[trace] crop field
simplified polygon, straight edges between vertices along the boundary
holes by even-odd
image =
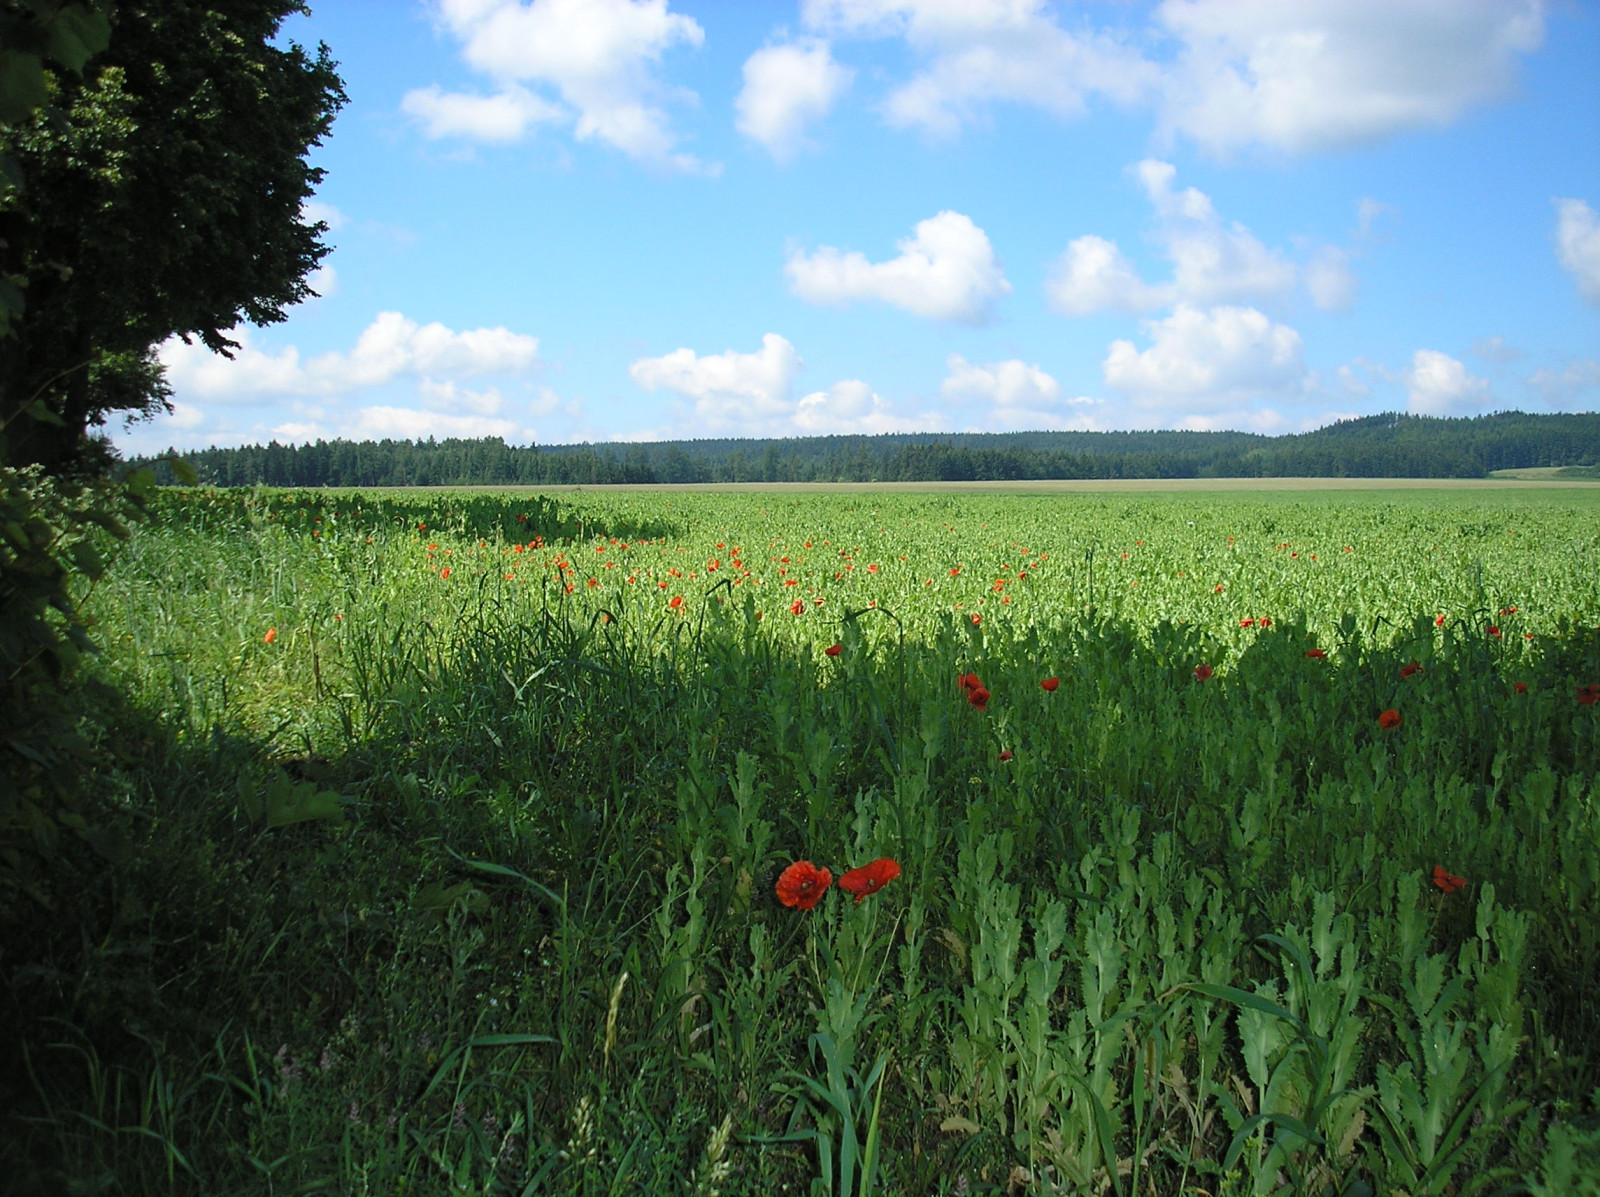
[[[40,919],[14,950],[40,962],[9,1000],[40,1020],[26,1035],[33,1091],[7,1147],[38,1191],[353,1194],[685,1194],[1564,1195],[1600,1186],[1600,488],[1227,493],[166,492],[90,595],[108,706],[89,733],[111,761],[99,781],[130,848],[113,876],[43,895],[71,918]]]

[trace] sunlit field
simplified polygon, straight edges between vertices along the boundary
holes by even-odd
[[[83,1191],[234,1193],[1206,1194],[1569,1194],[1600,1162],[1600,488],[1236,493],[500,493],[168,492],[87,601],[105,649],[98,674],[128,696],[97,729],[133,853],[114,881],[54,895],[65,920],[36,927],[22,1008],[56,1015],[29,1043],[38,1110],[13,1133],[20,1158],[60,1160]]]

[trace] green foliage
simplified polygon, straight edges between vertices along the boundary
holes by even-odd
[[[319,240],[322,225],[302,223],[300,211],[322,174],[304,161],[308,150],[324,136],[345,96],[325,46],[316,55],[274,42],[282,18],[304,7],[293,0],[256,0],[219,6],[179,0],[117,4],[104,49],[43,70],[52,107],[0,123],[0,152],[16,167],[14,185],[0,195],[0,270],[27,305],[12,305],[12,336],[0,340],[0,460],[13,465],[39,461],[53,472],[98,465],[87,434],[113,413],[146,414],[163,408],[168,395],[152,347],[172,335],[197,336],[215,351],[228,349],[227,330],[244,321],[271,323],[310,293],[304,278],[328,250]],[[78,4],[57,13],[54,38],[90,49]],[[57,418],[53,421],[14,419],[23,406],[38,401]]]
[[[1245,1194],[1580,1192],[1589,1180],[1600,1028],[1588,982],[1600,967],[1600,712],[1576,688],[1600,679],[1595,523],[1583,497],[1061,501],[969,496],[626,496],[535,506],[520,496],[165,493],[95,588],[103,677],[128,694],[122,740],[94,783],[130,816],[139,852],[112,877],[83,874],[57,917],[17,927],[6,994],[29,1055],[9,1074],[0,1172],[42,1191],[114,1181],[123,1191],[794,1192]],[[835,885],[810,912],[779,905],[774,878],[796,858],[842,870],[889,855],[904,872],[858,905]],[[992,694],[980,712],[955,682],[970,670]],[[1435,865],[1467,882],[1450,893],[1432,881]]]

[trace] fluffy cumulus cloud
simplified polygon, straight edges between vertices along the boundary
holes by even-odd
[[[1037,365],[1014,359],[979,365],[968,362],[961,354],[950,354],[946,363],[947,374],[940,387],[942,398],[959,406],[963,425],[980,430],[1053,429],[1091,430],[1101,426],[1094,417],[1094,410],[1104,405],[1101,400],[1083,397],[1064,398],[1060,383]],[[974,411],[972,401],[982,405]]]
[[[1302,268],[1279,250],[1266,245],[1241,223],[1224,221],[1207,195],[1193,187],[1174,189],[1175,167],[1149,158],[1130,168],[1155,213],[1153,239],[1173,267],[1170,281],[1148,284],[1115,242],[1092,234],[1075,239],[1052,267],[1045,287],[1054,309],[1073,317],[1108,310],[1142,313],[1181,303],[1196,305],[1273,300],[1288,294],[1300,280],[1315,305],[1326,310],[1346,310],[1354,301],[1357,287],[1348,252],[1333,246],[1316,246]]]
[[[233,330],[230,336],[240,344],[231,359],[210,352],[203,345],[172,337],[159,348],[158,355],[176,395],[191,401],[256,402],[269,397],[332,397],[383,384],[407,374],[424,378],[462,378],[488,374],[521,374],[538,363],[538,339],[498,327],[456,332],[437,322],[421,325],[398,312],[383,312],[360,334],[352,351],[324,353],[303,361],[294,345],[272,353],[257,346],[248,327]]]
[[[811,254],[796,250],[788,259],[786,270],[792,292],[809,302],[825,304],[869,300],[880,301],[924,317],[975,324],[987,321],[993,300],[1011,291],[986,233],[961,212],[945,211],[916,224],[913,237],[897,242],[898,257],[874,264],[862,254],[824,246]]]
[[[693,18],[669,11],[667,0],[437,0],[435,10],[442,25],[462,43],[465,63],[492,79],[496,89],[489,95],[447,92],[435,85],[408,92],[401,108],[419,120],[427,137],[459,136],[488,141],[515,141],[532,123],[569,122],[580,140],[598,140],[646,163],[689,171],[708,169],[697,158],[680,152],[665,104],[674,99],[693,102],[693,94],[667,88],[656,75],[665,52],[678,46],[700,47],[705,32]],[[532,89],[541,87],[553,90],[559,102]]]
[[[1158,69],[1112,34],[1063,27],[1043,0],[802,0],[802,19],[809,28],[839,37],[904,39],[921,63],[913,78],[891,89],[881,106],[888,123],[944,137],[981,118],[994,102],[1023,103],[1065,118],[1082,115],[1095,96],[1130,105],[1144,97],[1158,82]]]
[[[1462,362],[1436,350],[1420,349],[1414,353],[1411,366],[1402,373],[1408,392],[1408,411],[1417,415],[1440,416],[1473,414],[1481,410],[1493,399],[1487,379],[1470,374]]]
[[[787,418],[791,411],[790,390],[794,376],[802,364],[794,346],[778,333],[765,334],[761,349],[751,354],[729,350],[720,354],[699,356],[686,347],[662,356],[634,361],[629,373],[637,384],[648,391],[671,390],[692,402],[695,425],[708,431],[724,431],[745,427],[760,427]]]
[[[1162,79],[1160,109],[1164,130],[1189,137],[1210,151],[1225,154],[1255,144],[1293,153],[1359,145],[1410,129],[1447,124],[1472,107],[1507,94],[1514,87],[1519,59],[1540,47],[1544,34],[1542,0],[1345,0],[1164,0],[1157,10],[1156,22],[1178,42],[1178,54]]]
[[[1306,384],[1302,339],[1296,331],[1249,307],[1220,307],[1206,311],[1181,303],[1169,318],[1146,322],[1151,345],[1141,351],[1129,340],[1115,340],[1101,366],[1106,385],[1144,408],[1198,415],[1241,407],[1265,399],[1290,400],[1302,397]]]
[[[891,404],[880,396],[863,380],[848,379],[836,383],[825,391],[814,392],[803,397],[796,407],[792,421],[794,431],[807,435],[842,434],[851,433],[872,435],[891,432],[925,430],[932,426],[926,417],[903,417],[896,414]]]
[[[1570,198],[1555,200],[1558,213],[1557,238],[1557,256],[1562,268],[1572,275],[1583,297],[1590,303],[1600,304],[1600,218],[1585,201]]]
[[[852,82],[854,72],[834,61],[828,43],[816,38],[765,47],[753,53],[743,66],[744,85],[735,102],[738,130],[764,146],[778,161],[785,162],[806,145],[805,130],[807,123],[825,117]]]

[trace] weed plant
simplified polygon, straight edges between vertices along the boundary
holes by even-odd
[[[1458,1194],[1595,1192],[1600,1167],[1600,742],[1600,525],[1584,502],[1176,500],[671,495],[670,500],[190,491],[163,495],[160,519],[125,545],[93,597],[105,681],[124,697],[82,712],[100,759],[101,818],[137,849],[122,866],[66,852],[49,884],[5,906],[4,1171],[19,1192],[202,1193]],[[794,860],[843,871],[887,856],[901,875],[859,902],[833,885],[809,911],[780,905],[774,882]]]

